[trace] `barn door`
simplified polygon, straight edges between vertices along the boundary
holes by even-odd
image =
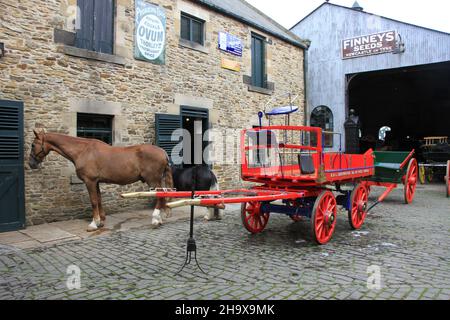
[[[23,144],[23,103],[21,102],[0,100],[0,232],[20,229],[25,227],[24,183],[24,167]]]

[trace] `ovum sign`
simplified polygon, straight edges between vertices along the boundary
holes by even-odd
[[[384,32],[343,40],[342,43],[343,59],[355,58],[363,56],[372,55],[390,52],[394,52],[396,45],[396,31],[387,31],[389,32]]]
[[[141,20],[137,28],[137,44],[142,55],[149,60],[154,60],[158,58],[164,50],[165,38],[165,29],[159,18],[154,15],[146,14]]]
[[[166,19],[164,10],[160,7],[146,2],[142,0],[136,0],[135,37],[135,58],[141,60],[149,61],[158,64],[165,64],[166,25]]]

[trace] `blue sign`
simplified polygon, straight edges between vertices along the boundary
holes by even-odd
[[[243,47],[242,45],[242,41],[237,37],[227,33],[223,32],[219,32],[219,37],[218,41],[219,43],[218,45],[219,49],[230,53],[238,56],[242,56]]]

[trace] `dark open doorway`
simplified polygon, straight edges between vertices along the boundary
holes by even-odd
[[[389,144],[392,150],[405,151],[414,149],[419,150],[422,138],[432,136],[450,136],[450,62],[402,68],[363,73],[353,76],[349,86],[348,98],[349,97],[348,109],[355,109],[356,113],[360,118],[361,124],[361,132],[360,151],[364,152],[369,148],[382,148]],[[389,127],[390,131],[385,128],[380,136],[380,131],[383,127]],[[385,141],[380,140],[379,137],[386,135]]]
[[[207,109],[196,108],[183,106],[181,108],[181,118],[182,128],[186,131],[184,131],[189,137],[183,137],[183,167],[188,167],[199,164],[207,164],[207,160],[204,156],[204,151],[208,144],[205,140],[205,133],[209,128],[209,113]]]

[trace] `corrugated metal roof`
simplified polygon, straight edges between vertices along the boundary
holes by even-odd
[[[356,10],[352,8],[347,7],[340,5],[335,4],[333,3],[325,2],[319,6],[289,29],[291,30],[293,29],[317,11],[326,5],[329,5],[338,8],[343,8],[348,10],[357,11],[361,13],[361,14],[365,14],[378,17],[395,22],[420,28],[427,30],[444,34],[450,35],[450,33],[422,26],[421,26],[406,22],[375,14],[364,11]]]
[[[296,46],[306,49],[307,48],[303,40],[263,13],[243,0],[192,0],[195,2],[200,3],[211,8],[212,9],[226,15],[234,18],[246,24],[269,34]]]

